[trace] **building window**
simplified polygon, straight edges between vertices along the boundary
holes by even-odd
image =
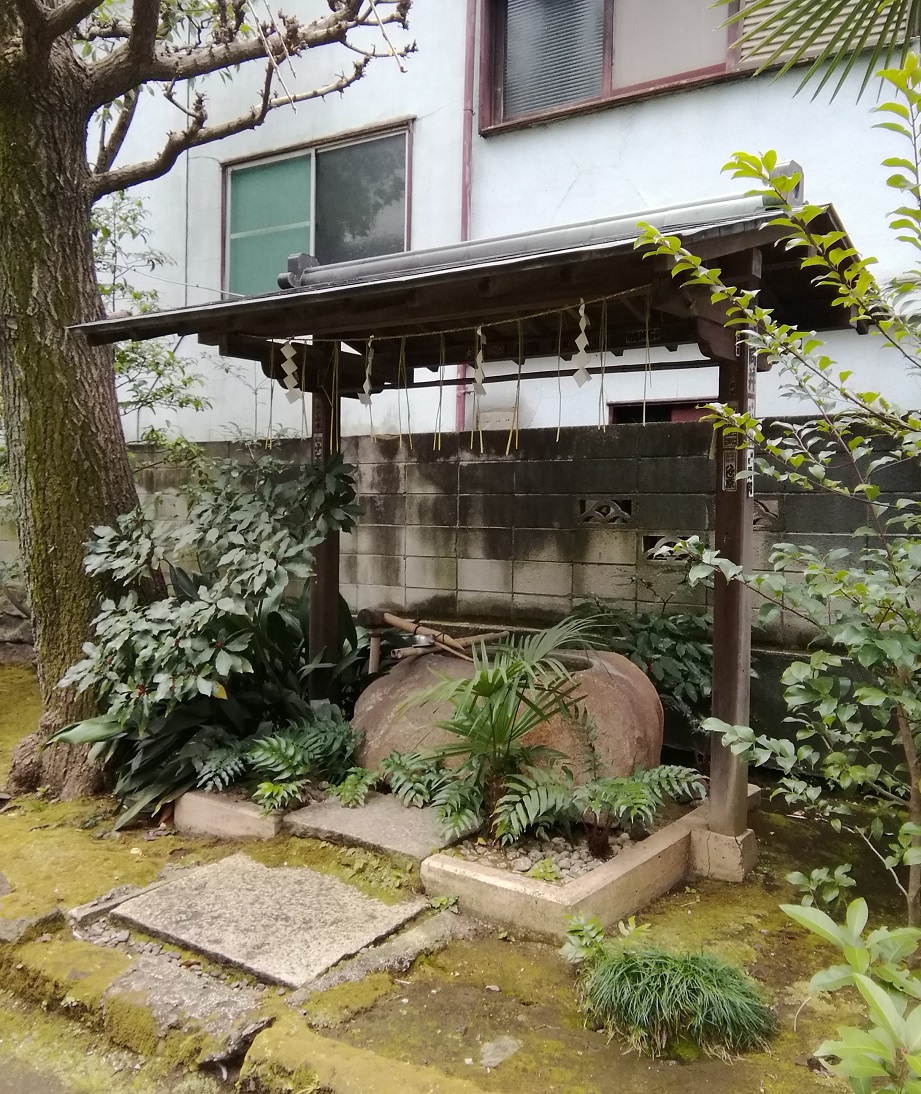
[[[730,9],[707,0],[486,0],[483,34],[483,94],[481,104],[481,128],[578,110],[675,86],[705,82],[744,68],[747,72],[772,58],[772,40],[749,42],[743,64],[736,43],[754,24],[747,18],[733,27],[722,26]],[[802,58],[813,59],[827,43],[827,34],[812,42]],[[759,8],[750,18],[759,21],[766,13]],[[869,48],[876,41],[875,33],[866,41]]]
[[[289,255],[302,252],[313,254],[322,265],[399,252],[407,247],[407,132],[401,132],[230,167],[227,172],[226,189],[228,209],[226,279],[229,292],[246,296],[278,290],[278,275],[286,269]]]

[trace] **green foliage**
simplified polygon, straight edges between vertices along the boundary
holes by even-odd
[[[307,779],[293,779],[280,782],[275,782],[268,780],[259,783],[253,794],[253,800],[262,807],[264,814],[286,809],[300,802],[307,787]]]
[[[605,649],[620,653],[629,658],[651,678],[663,702],[682,714],[692,729],[699,728],[700,720],[708,714],[712,680],[712,617],[708,614],[666,613],[666,604],[659,613],[634,613],[614,607],[597,598],[577,604],[569,618],[589,619],[591,626],[589,643],[593,649]]]
[[[763,599],[762,620],[771,621],[781,612],[812,627],[814,651],[790,665],[783,677],[796,743],[711,719],[703,728],[721,733],[733,752],[756,764],[773,763],[785,774],[779,791],[790,803],[868,840],[883,859],[906,900],[910,922],[921,923],[921,796],[917,792],[921,771],[916,741],[921,733],[921,647],[921,503],[917,497],[892,494],[892,471],[917,465],[921,450],[921,413],[902,410],[878,392],[854,385],[850,371],[838,369],[816,334],[779,323],[753,292],[731,287],[674,238],[645,225],[638,245],[669,258],[675,278],[708,293],[754,350],[779,367],[786,395],[811,401],[817,413],[811,421],[766,423],[723,404],[711,407],[713,425],[731,445],[758,449],[757,470],[789,488],[830,494],[860,508],[851,546],[829,550],[809,544],[776,543],[767,572],[747,573],[694,538],[679,547],[690,558],[689,581],[709,580],[716,574],[745,584]],[[835,293],[835,305],[913,372],[921,360],[921,271],[914,269],[883,286],[841,232],[820,230],[820,207],[795,205],[794,192],[800,177],[779,172],[776,152],[759,156],[737,153],[726,167],[778,210],[773,223],[785,231],[787,248],[810,277]],[[876,107],[883,126],[905,141],[905,154],[885,160],[898,204],[889,225],[900,241],[921,252],[921,59],[911,53],[902,68],[880,73],[895,98]],[[845,798],[828,789],[858,794],[863,808],[858,819]],[[912,881],[906,889],[897,868],[908,866]]]
[[[401,753],[394,751],[380,763],[380,772],[386,779],[394,795],[406,806],[422,807],[432,804],[439,793],[450,784],[454,776],[437,757],[427,756],[417,752]]]
[[[361,806],[365,804],[368,795],[378,781],[378,774],[360,766],[351,768],[342,782],[330,788],[330,794],[335,797],[344,805],[350,807]]]
[[[921,1089],[921,982],[915,974],[913,959],[921,942],[921,931],[911,928],[866,930],[869,910],[863,898],[850,903],[844,924],[840,925],[819,909],[792,905],[781,907],[796,922],[841,951],[846,963],[819,971],[809,984],[810,995],[856,987],[867,1009],[867,1029],[839,1028],[837,1041],[826,1041],[814,1051],[829,1071],[848,1080],[855,1094],[871,1094],[871,1090],[891,1094],[918,1094]]]
[[[505,792],[498,800],[493,815],[493,829],[496,837],[502,845],[511,844],[530,831],[541,838],[546,837],[551,829],[558,827],[569,827],[577,818],[572,779],[567,771],[554,768],[528,768],[519,774],[508,776],[505,781]]]
[[[921,26],[921,0],[857,0],[844,4],[839,0],[748,0],[727,19],[731,24],[745,19],[745,30],[736,44],[744,58],[753,49],[769,53],[757,71],[779,65],[781,74],[804,61],[811,62],[802,79],[800,89],[819,76],[816,94],[837,75],[833,96],[841,90],[849,74],[859,63],[863,70],[862,92],[881,64],[906,63],[911,40]],[[733,0],[717,0],[721,4],[730,4]]]
[[[575,784],[566,770],[533,768],[506,779],[506,792],[498,801],[494,815],[494,832],[502,844],[510,844],[530,831],[544,837],[552,827],[568,827],[580,820],[602,829],[605,834],[615,825],[651,827],[657,811],[667,796],[680,799],[705,797],[706,787],[700,773],[693,769],[674,766],[665,766],[646,771],[639,769],[632,776],[600,778],[582,785]]]
[[[594,916],[588,916],[582,913],[566,917],[566,937],[559,953],[565,960],[573,964],[579,964],[596,958],[602,954],[605,942],[605,933],[600,921]]]
[[[620,1035],[637,1051],[656,1057],[687,1038],[707,1052],[723,1056],[765,1046],[775,1029],[774,1017],[754,982],[733,965],[707,954],[679,954],[658,949],[631,946],[617,949],[607,948],[585,963],[580,979],[581,1005],[588,1019],[612,1035]]]
[[[155,290],[138,288],[133,284],[136,274],[148,275],[170,263],[168,256],[150,246],[147,213],[142,199],[117,191],[97,204],[92,211],[93,246],[100,291],[110,311],[130,310],[140,312],[156,311],[161,307],[159,295]],[[116,390],[123,413],[145,410],[184,409],[205,410],[211,403],[199,394],[202,383],[192,359],[182,357],[164,340],[119,343],[115,348]]]
[[[833,909],[843,899],[847,890],[856,887],[856,882],[850,875],[851,865],[842,863],[832,871],[825,867],[814,869],[808,874],[798,871],[789,872],[786,876],[786,880],[802,892],[801,905],[808,907],[819,904]]]
[[[207,791],[218,792],[241,780],[248,770],[248,759],[242,743],[216,746],[195,762],[197,777],[197,785]]]
[[[197,764],[215,747],[270,734],[273,727],[300,725],[310,728],[308,747],[330,756],[327,778],[341,779],[352,762],[351,731],[335,706],[315,708],[306,697],[310,674],[328,666],[332,680],[346,701],[353,697],[367,661],[367,636],[358,633],[345,606],[340,618],[340,646],[322,663],[308,655],[309,605],[306,582],[313,570],[313,549],[334,529],[350,530],[357,515],[350,469],[337,454],[320,464],[298,469],[261,457],[248,469],[230,460],[202,467],[190,489],[190,510],[186,523],[178,530],[151,520],[140,509],[121,517],[116,528],[98,528],[88,550],[87,570],[123,587],[123,595],[104,600],[94,624],[94,641],[84,645],[85,659],[70,669],[61,685],[92,690],[105,711],[121,728],[94,739],[96,758],[112,762],[119,774],[115,793],[127,807],[120,823],[172,799],[197,782]],[[146,580],[165,565],[171,578],[170,596],[150,602],[138,595]],[[81,724],[61,731],[53,740],[71,742],[86,732]],[[195,559],[197,572],[166,559]],[[295,579],[306,583],[297,593]]]
[[[549,882],[553,882],[560,879],[560,874],[552,858],[545,858],[531,868],[527,875],[537,880]]]
[[[484,647],[473,649],[474,673],[472,679],[441,678],[439,683],[409,700],[409,704],[451,704],[453,716],[438,725],[456,737],[455,741],[440,747],[435,753],[438,758],[461,757],[457,771],[462,785],[469,781],[482,799],[487,798],[491,807],[499,797],[504,780],[528,768],[564,758],[559,753],[544,746],[525,744],[524,739],[530,732],[557,715],[576,717],[578,703],[576,682],[555,651],[575,644],[590,632],[588,621],[570,619],[546,630],[497,646],[490,657]],[[449,807],[438,801],[444,819],[467,815],[473,811],[473,797],[468,793],[458,808],[455,791],[448,793]]]
[[[454,840],[482,826],[484,794],[483,788],[474,775],[469,774],[461,777],[454,777],[435,793],[432,803],[437,810],[440,822],[446,834]]]

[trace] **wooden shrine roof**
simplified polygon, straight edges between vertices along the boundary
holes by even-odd
[[[808,271],[801,271],[798,252],[785,249],[783,229],[770,223],[778,213],[755,199],[722,199],[693,206],[656,210],[524,234],[294,271],[287,277],[291,287],[269,294],[77,325],[94,344],[193,334],[225,355],[260,361],[268,375],[280,377],[282,341],[299,339],[296,359],[305,391],[328,387],[334,347],[351,347],[335,354],[340,395],[356,394],[365,379],[365,352],[370,338],[374,338],[373,389],[412,384],[414,369],[473,360],[478,326],[484,327],[486,360],[510,360],[572,356],[582,300],[589,318],[590,352],[603,346],[617,356],[626,349],[696,343],[696,313],[663,266],[634,248],[638,221],[646,220],[681,238],[686,246],[709,264],[722,267],[733,284],[746,285],[745,276],[760,277],[761,300],[780,320],[811,331],[847,327],[847,314],[833,306],[834,291],[814,284]],[[814,223],[818,232],[844,229],[830,204]]]

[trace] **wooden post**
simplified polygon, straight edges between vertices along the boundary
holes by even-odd
[[[712,715],[730,724],[748,725],[750,716],[751,593],[742,583],[728,582],[717,573],[714,588],[713,674]],[[717,477],[715,501],[715,549],[726,558],[749,570],[752,562],[753,484],[751,478],[738,479],[739,473],[751,469],[751,448],[738,449],[738,438],[724,438],[722,431],[717,438]],[[711,831],[736,838],[748,830],[747,765],[725,747],[718,732],[711,737]],[[756,355],[747,345],[739,344],[733,358],[719,357],[719,401],[739,411],[754,411]]]
[[[321,654],[326,661],[336,660],[339,642],[339,532],[331,532],[315,552],[315,571],[310,583],[310,620],[309,649],[311,660]],[[338,403],[338,396],[332,397],[326,392],[318,391],[312,394],[312,456],[315,463],[321,462],[329,455],[336,442],[332,432],[339,419],[339,407],[333,405],[333,397]],[[330,672],[326,670],[313,672],[309,677],[311,699],[329,698],[331,687]]]

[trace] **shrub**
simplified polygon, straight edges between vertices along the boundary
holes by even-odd
[[[619,950],[607,948],[596,958],[587,962],[580,979],[581,1005],[587,1017],[612,1035],[620,1035],[637,1051],[654,1056],[689,1040],[710,1054],[723,1055],[764,1046],[775,1029],[774,1017],[756,984],[739,969],[713,956],[702,954],[678,954],[659,949],[627,946]]]
[[[712,617],[708,614],[667,613],[665,604],[660,612],[636,613],[611,606],[598,598],[579,603],[568,617],[590,621],[591,628],[589,639],[592,648],[617,652],[627,657],[647,674],[654,684],[664,705],[677,711],[693,731],[699,729],[700,721],[709,714],[709,700],[712,684]]]

